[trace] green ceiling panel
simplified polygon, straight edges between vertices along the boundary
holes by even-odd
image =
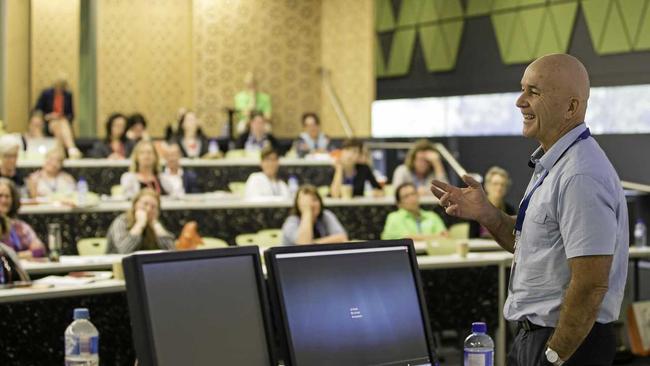
[[[520,6],[525,6],[538,5],[542,5],[546,3],[546,0],[520,0]]]
[[[555,52],[558,53],[564,53],[568,52],[570,41],[572,36],[578,9],[578,2],[571,2],[560,4],[552,5],[548,7],[550,16],[554,25],[558,42],[558,47]]]
[[[410,68],[416,35],[416,31],[415,28],[409,28],[405,29],[399,29],[395,31],[391,48],[387,73],[388,76],[400,76],[408,74]]]
[[[379,37],[375,36],[375,71],[376,77],[381,77],[385,76],[386,72],[385,63],[382,49],[379,41]]]
[[[621,12],[629,42],[632,46],[636,43],[639,27],[641,23],[641,18],[644,14],[643,11],[646,4],[646,0],[617,0],[618,5]]]
[[[561,49],[556,32],[556,28],[554,23],[553,18],[549,11],[544,18],[540,33],[540,38],[538,41],[534,54],[534,58],[537,58],[547,54],[556,53]]]
[[[529,60],[533,59],[535,55],[535,51],[541,34],[540,32],[542,28],[542,23],[545,19],[547,14],[545,7],[537,7],[528,9],[519,11],[519,20],[522,24],[524,29],[524,36],[526,39],[526,43],[528,46],[529,56]]]
[[[417,24],[422,3],[422,0],[402,0],[399,13],[398,22],[398,26],[413,26]]]
[[[611,4],[611,0],[582,0],[582,8],[588,28],[594,49],[599,53],[601,48],[606,17],[608,13]]]
[[[509,46],[508,56],[505,60],[506,64],[524,63],[530,61],[532,57],[532,50],[526,38],[524,25],[525,21],[519,12],[517,11]]]
[[[637,51],[650,50],[650,4],[648,4],[644,15],[642,19],[638,38],[634,48]]]
[[[438,9],[441,19],[459,18],[463,16],[463,11],[462,6],[459,0],[434,0],[433,2],[435,3]]]
[[[507,12],[505,13],[492,14],[491,19],[494,30],[501,58],[504,61],[509,58],[510,41],[516,16],[516,12]]]
[[[504,10],[509,9],[513,9],[518,7],[521,1],[519,0],[494,0],[493,5],[493,11]]]
[[[391,0],[377,0],[376,3],[375,23],[377,32],[381,32],[393,30],[395,27],[395,20],[392,7]]]
[[[419,31],[420,37],[420,42],[423,52],[425,61],[428,71],[433,72],[444,70],[449,65],[450,61],[449,53],[445,43],[440,25],[421,26]]]
[[[422,5],[419,16],[419,22],[422,23],[434,22],[440,19],[440,15],[439,15],[437,6],[433,3],[435,2],[430,0],[425,0]]]
[[[448,48],[449,56],[449,62],[448,66],[445,71],[451,70],[455,67],[460,47],[464,25],[464,20],[457,20],[459,21],[447,22],[442,24],[442,31]]]
[[[468,0],[466,11],[466,16],[473,16],[488,15],[491,13],[493,2],[495,0]]]
[[[627,52],[631,51],[631,45],[628,40],[621,15],[617,6],[611,6],[605,25],[601,46],[598,52],[600,55],[609,54]]]

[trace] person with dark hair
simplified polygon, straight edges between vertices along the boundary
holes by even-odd
[[[165,167],[160,177],[161,183],[172,196],[180,196],[184,194],[200,193],[197,174],[192,170],[181,167],[180,161],[181,157],[181,149],[178,143],[174,142],[168,144],[165,153]]]
[[[127,121],[125,116],[120,113],[114,113],[109,116],[105,125],[105,139],[95,142],[89,156],[96,158],[121,159],[127,158],[126,145],[127,140],[126,135],[126,129]]]
[[[305,113],[302,117],[302,121],[303,131],[294,143],[294,147],[296,152],[300,158],[312,153],[327,153],[330,148],[330,140],[320,129],[320,121],[318,115],[314,113]]]
[[[244,149],[249,152],[262,150],[266,146],[270,146],[277,150],[278,144],[274,136],[266,131],[264,115],[255,111],[252,115],[249,121],[247,130],[239,136],[236,146],[239,149]]]
[[[69,157],[73,159],[80,158],[81,154],[75,143],[71,124],[74,119],[73,96],[68,90],[68,83],[64,78],[60,78],[54,82],[52,87],[42,91],[33,110],[40,111],[43,115],[45,122],[44,133],[49,136],[53,136],[62,143],[66,150]]]
[[[22,257],[39,257],[44,256],[46,252],[45,247],[29,224],[17,218],[17,215],[20,208],[20,196],[16,187],[12,181],[6,178],[0,178],[0,241],[10,247]]]
[[[446,227],[442,219],[434,212],[421,209],[418,191],[413,183],[403,183],[395,189],[395,199],[398,209],[387,216],[386,222],[381,237],[382,240],[387,240],[407,238],[415,240],[428,240],[434,237],[446,234]]]
[[[127,130],[126,134],[127,140],[127,156],[131,156],[130,155],[135,145],[142,140],[149,141],[150,137],[147,128],[147,122],[145,118],[141,113],[135,113],[128,117],[127,122]]]
[[[191,111],[187,111],[180,116],[178,123],[178,129],[172,136],[171,141],[178,143],[183,157],[190,158],[200,158],[207,154],[209,150],[209,141],[202,129],[200,120],[197,117],[195,113]]]
[[[333,198],[341,198],[343,195],[342,190],[344,185],[348,185],[352,186],[352,196],[363,196],[366,182],[369,182],[373,189],[373,196],[378,197],[383,195],[383,191],[375,178],[371,169],[367,164],[359,162],[363,149],[363,144],[360,140],[348,139],[343,142],[340,156],[335,165],[335,171],[330,188],[330,193]]]
[[[171,250],[175,249],[175,240],[173,235],[169,233],[159,221],[160,213],[160,197],[154,190],[146,188],[139,191],[137,195],[133,198],[131,206],[127,212],[120,215],[114,219],[109,228],[107,233],[108,249],[108,253],[128,254],[140,250],[155,250],[162,249]]]
[[[395,187],[408,182],[415,185],[420,195],[430,195],[432,194],[429,188],[430,183],[435,179],[443,181],[447,181],[447,175],[439,153],[430,141],[424,139],[416,142],[408,152],[404,164],[398,166],[393,173],[392,184]]]
[[[287,184],[278,178],[279,164],[279,154],[270,146],[266,146],[261,153],[261,172],[254,172],[247,178],[245,189],[245,198],[273,197],[284,198],[290,198],[290,193]]]
[[[339,243],[348,241],[347,233],[337,218],[330,210],[324,209],[322,199],[316,187],[309,185],[303,185],[297,192],[291,214],[285,221],[282,227],[282,245]]]

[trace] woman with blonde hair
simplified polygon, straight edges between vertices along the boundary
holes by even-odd
[[[416,142],[408,152],[404,163],[396,168],[393,174],[393,178],[391,183],[395,188],[405,183],[411,183],[415,185],[419,195],[428,195],[432,194],[430,190],[431,181],[435,179],[447,182],[447,175],[439,153],[431,142],[423,139]]]
[[[175,248],[174,238],[163,226],[159,221],[160,211],[160,197],[155,191],[149,188],[142,188],[133,199],[131,207],[127,212],[120,215],[112,222],[107,233],[108,247],[108,253],[114,253],[127,254],[139,250],[151,250],[164,249],[171,250]]]
[[[500,167],[494,166],[489,168],[484,177],[484,188],[488,199],[493,206],[500,209],[508,215],[512,216],[516,214],[515,207],[505,201],[505,198],[511,185],[511,180],[507,171]],[[487,229],[476,222],[471,222],[470,227],[470,237],[476,237],[491,238],[491,235]]]
[[[39,257],[44,256],[46,251],[43,244],[29,224],[17,218],[17,215],[20,208],[20,195],[14,183],[8,178],[0,177],[0,241],[13,249],[21,257]]]
[[[149,188],[161,195],[168,194],[168,189],[167,184],[162,182],[160,175],[159,157],[153,143],[149,141],[143,140],[135,145],[132,153],[130,170],[122,175],[120,181],[125,196],[130,198],[135,196],[142,188]]]
[[[76,184],[76,180],[62,169],[65,156],[62,150],[58,148],[53,148],[46,154],[44,163],[42,168],[29,175],[26,183],[28,188],[30,197],[46,197],[55,194],[68,194],[74,192]]]

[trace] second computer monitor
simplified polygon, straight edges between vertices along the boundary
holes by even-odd
[[[397,241],[357,243],[351,244],[284,247],[273,248],[267,252],[268,273],[276,306],[276,312],[280,315],[288,350],[288,362],[294,366],[311,365],[375,365],[392,366],[432,364],[433,354],[431,338],[412,244],[410,240]]]

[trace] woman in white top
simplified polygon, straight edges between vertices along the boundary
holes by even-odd
[[[28,189],[30,197],[45,197],[57,193],[66,194],[71,193],[75,190],[76,182],[72,176],[62,170],[64,155],[62,149],[56,148],[51,150],[46,154],[44,163],[41,169],[29,175],[27,182]]]
[[[172,193],[173,187],[162,179],[160,175],[159,156],[152,142],[143,140],[135,145],[132,155],[132,163],[129,172],[122,174],[120,181],[124,194],[128,198],[132,198],[143,188],[150,188],[158,194],[163,195]]]
[[[290,198],[290,193],[287,184],[278,178],[279,162],[279,154],[270,146],[266,146],[261,153],[261,172],[252,173],[247,180],[245,188],[245,198],[271,197]]]
[[[408,152],[404,163],[396,168],[393,174],[393,178],[391,183],[393,187],[397,187],[405,183],[413,183],[416,187],[419,195],[431,195],[430,187],[431,181],[435,179],[446,182],[447,180],[447,175],[443,164],[440,155],[435,148],[432,143],[427,140],[418,140]]]

